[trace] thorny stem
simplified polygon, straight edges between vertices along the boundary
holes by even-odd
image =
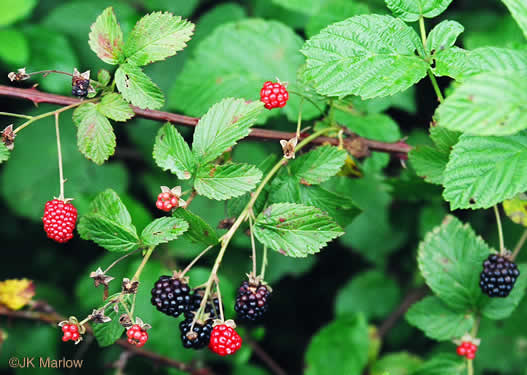
[[[155,248],[155,246],[149,246],[144,256],[142,261],[131,280],[131,282],[138,281],[144,267],[148,261],[152,253]]]
[[[33,116],[21,114],[12,113],[8,112],[0,112],[0,116],[6,116],[20,118],[28,119],[32,119],[33,117]]]
[[[495,206],[493,207],[496,218],[498,230],[500,249],[500,255],[504,255],[505,251],[504,239],[503,234],[502,225],[499,211],[497,205],[493,205]]]
[[[92,99],[76,102],[69,105],[53,111],[47,112],[43,114],[35,116],[33,116],[27,121],[15,129],[14,132],[16,134],[32,123],[46,117],[48,117],[52,115],[58,114],[63,112],[81,105],[82,104],[99,100],[98,98],[93,98],[95,99]]]
[[[264,279],[265,269],[267,265],[268,260],[267,259],[267,247],[265,244],[263,250],[262,264],[261,268],[260,277],[262,279]]]
[[[59,170],[60,188],[60,192],[59,199],[63,201],[64,199],[64,182],[65,182],[63,174],[62,152],[61,151],[60,133],[59,126],[59,113],[55,113],[55,127],[56,131],[57,147],[58,158]]]
[[[511,259],[514,260],[516,260],[515,259],[521,250],[527,239],[527,228],[523,233],[515,247],[512,254]]]
[[[254,237],[253,230],[253,222],[252,215],[249,215],[249,228],[251,241],[252,253],[252,257],[253,275],[257,276],[256,275],[256,254]]]
[[[261,182],[242,212],[233,224],[229,231],[220,238],[221,243],[221,247],[211,271],[199,309],[196,313],[191,327],[193,327],[194,323],[202,316],[215,279],[219,268],[228,245],[233,236],[239,227],[249,216],[258,197],[266,185],[271,179],[288,160],[284,157],[278,161],[272,169],[268,173]],[[306,138],[296,146],[296,151],[298,151],[315,139],[322,135],[332,131],[339,130],[331,127],[317,131]]]
[[[129,256],[136,253],[141,250],[143,249],[139,248],[122,256],[109,265],[103,272],[105,274],[112,268],[117,264]]]

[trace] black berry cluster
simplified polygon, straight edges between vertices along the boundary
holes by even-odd
[[[190,302],[187,307],[185,315],[187,317],[193,317],[198,310],[202,302],[205,290],[202,288],[198,288],[192,292],[190,298]],[[220,308],[219,301],[217,297],[212,297],[214,305],[211,303],[210,298],[207,302],[205,308],[205,313],[209,313],[209,318],[213,319],[219,317],[220,313]]]
[[[209,319],[204,322],[196,321],[192,327],[193,317],[188,317],[178,325],[181,332],[181,339],[184,347],[186,348],[201,349],[209,345],[210,339],[211,334],[213,329],[213,320]]]
[[[256,280],[250,280],[248,281],[244,281],[238,290],[234,308],[237,313],[239,318],[246,321],[250,321],[254,322],[259,321],[263,318],[268,308],[268,304],[271,293],[270,287]]]
[[[90,79],[86,79],[81,76],[74,76],[72,79],[72,95],[79,97],[85,97],[88,95],[88,91],[90,83]]]
[[[154,287],[151,291],[152,298],[151,299],[152,304],[161,312],[170,316],[177,317],[181,314],[186,312],[191,301],[190,288],[185,280],[183,280],[178,277],[173,277],[164,275],[160,277],[154,285]]]
[[[517,265],[506,257],[496,254],[491,254],[483,264],[483,270],[480,276],[480,286],[483,292],[490,297],[507,297],[512,290],[517,279],[520,273],[517,267]]]

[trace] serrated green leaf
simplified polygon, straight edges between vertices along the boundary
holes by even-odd
[[[196,165],[196,161],[187,143],[174,126],[167,122],[158,132],[154,145],[153,154],[154,159],[157,165],[164,170],[168,170],[177,175],[178,178],[183,180],[188,179],[195,173]]]
[[[247,103],[242,99],[227,98],[211,107],[207,113],[201,118],[195,130],[192,148],[193,153],[201,164],[205,164],[213,161],[230,147],[234,146],[238,141],[248,135],[252,126],[263,109],[263,103],[259,102]]]
[[[120,65],[115,74],[115,81],[119,91],[127,101],[134,105],[144,109],[158,109],[164,104],[164,98],[163,94],[157,85],[151,81],[149,77],[139,67],[126,63],[121,65]]]
[[[189,227],[187,231],[183,234],[183,238],[195,243],[200,243],[208,246],[211,245],[217,244],[219,239],[216,230],[201,218],[187,209],[182,209],[182,208],[174,211],[172,216],[180,218],[184,220],[188,223]]]
[[[109,64],[115,65],[120,63],[122,60],[123,36],[121,29],[118,23],[112,7],[107,7],[92,25],[89,35],[89,43],[90,47],[97,55],[100,59]]]
[[[435,17],[443,12],[450,4],[453,0],[385,0],[387,6],[394,14],[396,16],[408,22],[413,22],[418,20],[420,16],[431,18]]]
[[[411,163],[416,172],[419,176],[424,178],[427,182],[441,185],[443,182],[443,177],[452,147],[457,143],[460,133],[449,130],[438,126],[430,128],[430,135],[435,144],[434,146],[419,146],[411,150],[408,155]]]
[[[319,147],[297,158],[289,165],[291,172],[298,180],[308,184],[319,184],[338,173],[342,167],[347,157],[347,153],[345,150],[332,146],[327,145]]]
[[[121,336],[125,328],[120,324],[119,319],[120,314],[116,312],[113,308],[107,308],[106,316],[113,320],[109,322],[103,323],[93,323],[93,333],[100,347],[106,347],[115,343]],[[126,294],[122,296],[122,304],[125,304],[128,310],[130,309],[130,295]],[[120,296],[120,293],[116,293],[108,298],[109,301]],[[124,313],[124,309],[120,303],[119,307]]]
[[[374,15],[359,15],[331,25],[306,42],[301,51],[307,58],[304,79],[313,85],[319,94],[330,96],[360,95],[363,99],[392,95],[413,85],[426,75],[428,64],[424,59],[415,55],[416,50],[422,53],[422,47],[415,31],[399,19],[388,16]]]
[[[517,194],[527,190],[527,131],[522,131],[516,135],[499,137],[482,137],[467,135],[463,135],[459,138],[459,142],[454,146],[444,173],[444,188],[443,196],[445,200],[449,202],[452,210],[459,208],[488,208],[507,199],[511,199]]]
[[[118,121],[126,121],[134,116],[134,111],[127,102],[123,98],[121,94],[115,93],[109,93],[111,94],[104,95],[101,100],[97,105],[97,110],[105,116],[113,120]]]
[[[132,224],[132,220],[130,214],[125,206],[116,192],[111,189],[107,189],[96,196],[90,204],[90,212],[101,215],[130,229],[135,232],[135,229]]]
[[[512,199],[503,201],[502,205],[507,216],[515,223],[520,224],[527,227],[527,197],[523,194],[519,194]]]
[[[91,240],[107,250],[113,252],[128,252],[136,249],[140,246],[140,241],[136,234],[135,230],[120,224],[99,214],[88,214],[81,217],[78,224],[77,229],[81,237],[86,240]]]
[[[146,15],[139,20],[125,43],[123,50],[127,61],[138,66],[146,65],[156,61],[162,60],[174,55],[179,51],[186,47],[186,43],[190,40],[194,30],[194,24],[186,20],[184,20],[179,16],[175,16],[167,12],[155,12]]]
[[[9,151],[3,142],[0,142],[0,164],[3,162],[8,160],[10,155],[10,153]]]
[[[111,79],[111,76],[108,70],[104,69],[100,69],[97,75],[97,81],[104,86],[107,86],[109,83]]]
[[[141,239],[146,246],[154,246],[174,240],[182,235],[188,228],[188,223],[183,219],[175,217],[164,217],[153,220],[141,233]]]
[[[453,354],[440,354],[427,361],[415,371],[411,375],[465,375],[467,372],[466,364],[468,362],[460,357]]]
[[[247,164],[229,163],[222,165],[206,165],[199,168],[194,183],[194,187],[198,193],[212,199],[223,200],[242,195],[248,191],[253,190],[262,177],[262,172],[254,166]]]
[[[198,117],[203,115],[214,104],[233,95],[253,101],[260,101],[259,93],[264,82],[278,78],[284,82],[288,82],[288,90],[302,93],[314,99],[320,108],[324,108],[325,102],[314,95],[313,89],[305,86],[302,80],[297,79],[298,70],[305,60],[299,51],[304,41],[294,30],[279,21],[252,18],[228,23],[218,26],[211,35],[201,41],[193,51],[193,55],[175,81],[170,94],[169,103],[170,109],[181,111],[189,115]],[[267,110],[261,115],[260,120],[283,113],[292,121],[297,121],[301,97],[297,95],[290,95],[287,105],[281,109]],[[305,121],[321,114],[320,110],[309,101],[304,100],[302,107],[302,116]]]
[[[464,225],[456,218],[452,216],[447,216],[441,225],[426,235],[425,239],[419,244],[418,257],[419,268],[427,284],[442,301],[451,308],[459,310],[474,308],[482,296],[479,285],[479,272],[474,271],[480,269],[483,262],[488,256],[491,250],[481,237],[477,236],[468,224]]]
[[[316,16],[310,17],[309,21],[306,26],[305,30],[308,37],[311,37],[317,34],[326,27],[336,22],[342,21],[356,15],[371,13],[367,4],[348,0],[325,0],[320,9],[316,14]]]
[[[527,286],[527,264],[519,264],[518,267],[520,274],[509,296],[505,298],[493,298],[485,297],[480,307],[481,314],[488,319],[501,320],[508,318],[518,306],[524,297]]]
[[[116,145],[116,138],[112,126],[107,118],[97,110],[97,105],[90,103],[85,103],[74,110],[73,119],[78,128],[77,133],[77,144],[79,149],[84,156],[99,165],[103,164],[110,156],[114,154]]]
[[[421,365],[422,361],[419,357],[406,352],[398,352],[400,353],[387,354],[373,364],[371,371],[371,375],[407,375],[411,374]]]
[[[431,54],[444,50],[454,45],[459,35],[464,31],[464,27],[459,23],[455,21],[445,20],[434,27],[430,32],[427,39],[426,48],[427,52]]]
[[[526,39],[527,37],[527,3],[523,0],[501,0],[506,5],[513,17],[516,21],[522,30]]]
[[[517,50],[504,48],[490,47],[483,47],[468,51],[454,46],[434,55],[435,63],[434,74],[438,76],[449,76],[459,81],[463,81],[474,75],[485,72],[500,73],[521,73],[525,74],[527,71],[527,50]]]
[[[391,312],[397,305],[401,297],[399,288],[396,282],[381,272],[376,270],[372,270],[361,273],[355,276],[345,285],[339,290],[335,299],[335,315],[340,316],[352,313],[363,313],[367,319],[383,318]]]
[[[270,206],[257,217],[255,225],[255,236],[261,242],[276,251],[288,256],[297,257],[302,257],[319,252],[327,243],[343,234],[342,229],[328,216],[317,208],[298,204],[286,203],[278,203]]]
[[[463,132],[474,135],[495,135],[499,136],[515,134],[519,131],[527,128],[527,73],[522,75],[517,73],[483,73],[470,78],[458,87],[454,91],[437,109],[435,115],[439,125],[449,129]]]
[[[331,372],[337,374],[356,375],[360,375],[368,362],[368,350],[370,346],[368,328],[366,321],[362,315],[354,315],[340,318],[323,327],[312,339],[308,347],[305,355],[306,369],[304,375],[323,375],[328,373],[328,368],[331,368]]]
[[[439,341],[449,341],[454,339],[458,339],[471,330],[474,323],[474,317],[466,312],[453,310],[445,304],[436,296],[427,297],[411,306],[405,316],[407,321],[424,332],[426,336]]]

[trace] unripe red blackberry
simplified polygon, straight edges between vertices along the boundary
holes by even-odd
[[[186,311],[185,313],[186,318],[193,317],[198,310],[200,306],[205,292],[204,288],[198,288],[191,293],[190,302]],[[216,296],[211,297],[215,306],[213,306],[209,298],[205,307],[205,313],[209,313],[209,318],[213,319],[219,317],[220,313],[220,309],[219,300]]]
[[[64,243],[68,241],[72,238],[77,218],[77,210],[72,204],[58,199],[54,199],[46,203],[43,217],[44,229],[48,237],[60,243]]]
[[[289,95],[285,85],[279,82],[274,82],[268,81],[264,83],[264,84],[260,92],[260,99],[264,104],[265,108],[270,110],[274,108],[281,108],[285,106],[289,98]]]
[[[480,286],[482,291],[490,297],[507,297],[511,292],[520,273],[515,263],[505,256],[497,254],[491,254],[483,264],[483,270],[480,275]]]
[[[181,339],[184,347],[186,348],[201,349],[205,347],[209,344],[210,340],[211,333],[213,329],[213,320],[208,318],[205,322],[197,321],[195,323],[191,330],[193,319],[192,317],[188,317],[178,325],[181,332]]]
[[[253,276],[249,276],[249,281],[244,281],[239,288],[237,294],[234,308],[241,320],[252,321],[260,321],[264,316],[268,309],[268,304],[271,293],[271,289],[266,284],[261,282],[258,278],[254,278]]]
[[[236,332],[234,328],[226,324],[219,324],[215,326],[214,325],[210,339],[209,346],[210,350],[221,356],[232,355],[241,348],[242,344],[242,340],[238,333]]]
[[[176,273],[174,276],[169,276],[165,275],[160,277],[151,291],[151,303],[161,312],[169,316],[178,317],[179,315],[187,310],[191,300],[190,292],[191,290],[186,280],[179,278]]]

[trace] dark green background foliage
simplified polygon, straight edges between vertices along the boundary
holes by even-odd
[[[263,328],[241,329],[242,336],[254,338],[288,373],[358,375],[370,360],[371,375],[448,374],[466,373],[457,359],[441,353],[454,353],[455,346],[448,341],[438,344],[401,318],[378,342],[368,339],[411,291],[426,285],[417,263],[418,244],[430,230],[442,222],[450,207],[443,200],[440,186],[427,183],[410,167],[404,170],[396,159],[383,154],[374,154],[360,163],[363,178],[334,177],[320,187],[350,197],[362,211],[352,222],[352,212],[335,217],[347,232],[318,254],[307,258],[290,258],[271,251],[266,279],[275,290],[271,309]],[[89,27],[107,6],[113,5],[125,37],[144,14],[154,10],[167,10],[195,22],[196,30],[186,49],[172,58],[145,67],[145,71],[167,96],[162,109],[199,117],[223,97],[232,96],[256,100],[262,82],[276,78],[294,83],[304,56],[299,52],[305,41],[328,25],[361,13],[391,14],[382,0],[247,0],[243,1],[157,0],[116,1],[92,0],[4,0],[0,2],[0,82],[8,85],[7,73],[25,65],[29,71],[45,69],[92,71],[92,78],[100,68],[111,69],[88,48]],[[101,303],[102,289],[94,289],[87,273],[111,263],[117,256],[77,236],[64,246],[45,239],[41,221],[44,203],[59,193],[55,135],[52,118],[44,119],[21,132],[11,159],[0,167],[0,232],[1,244],[0,279],[28,277],[36,282],[37,299],[45,300],[64,315],[84,316]],[[151,154],[160,123],[137,118],[116,127],[117,152],[101,167],[85,159],[77,149],[74,124],[69,113],[60,117],[67,196],[73,198],[80,215],[87,213],[93,196],[109,187],[117,192],[127,207],[139,234],[160,212],[153,206],[161,185],[175,186],[176,178],[155,165]],[[155,311],[149,301],[150,284],[169,269],[184,267],[204,246],[184,239],[160,246],[144,271],[136,309],[142,319],[153,326],[146,349],[184,362],[203,360],[220,374],[259,375],[271,373],[247,345],[233,358],[220,359],[208,353],[183,350],[175,321]],[[429,80],[422,80],[418,85],[395,95],[367,100],[349,96],[356,114],[335,110],[336,120],[362,136],[392,143],[406,136],[410,145],[428,146],[437,158],[449,158],[431,143],[427,130],[438,102]],[[78,346],[61,343],[58,329],[41,323],[0,319],[0,328],[9,335],[0,348],[0,368],[20,375],[29,371],[7,369],[7,360],[12,354],[72,359],[82,349],[85,366],[81,372],[112,373],[104,366],[117,360],[122,349],[116,346],[100,349],[94,340]],[[523,300],[509,318],[495,306],[476,300],[473,304],[498,320],[484,320],[480,332],[482,341],[475,367],[477,374],[525,375],[527,364],[527,298]],[[456,0],[439,18],[427,19],[427,31],[444,19],[459,21],[465,29],[455,45],[468,49],[491,46],[525,50],[525,37],[505,7],[497,0]],[[227,315],[232,316],[235,290],[249,268],[250,239],[239,230],[219,271]],[[467,223],[493,247],[498,248],[495,220],[491,210],[456,210],[455,216]],[[282,152],[276,142],[241,141],[233,150],[233,160],[258,165],[270,155]],[[239,213],[234,204],[197,197],[190,208],[215,228],[220,220]],[[293,95],[283,111],[266,112],[257,123],[269,129],[294,131],[300,98]],[[461,306],[445,306],[441,299],[448,292],[426,279],[435,294],[422,302],[438,321]],[[54,107],[1,97],[0,110],[32,114],[49,111]],[[68,96],[71,91],[70,79],[59,75],[36,79],[43,90]],[[180,374],[176,370],[157,367],[143,358],[131,358],[125,373]],[[205,281],[214,258],[210,253],[190,275],[195,285]],[[504,218],[504,233],[509,247],[520,237],[523,227]],[[138,267],[137,258],[120,263],[110,274],[117,278],[128,276]],[[321,112],[307,101],[303,108],[304,126],[313,125]],[[469,240],[489,251],[453,219],[447,225],[460,236],[459,241]],[[456,327],[444,327],[445,331],[423,329],[430,337],[443,341]],[[454,88],[449,78],[439,78],[439,86],[448,94]],[[425,278],[437,271],[430,265],[420,266]],[[177,126],[187,141],[192,139],[192,129]],[[468,316],[457,333],[470,329],[473,316]],[[55,374],[61,370],[40,369],[38,374]],[[35,83],[34,79],[16,84],[25,88]],[[412,325],[431,327],[427,322],[413,320]],[[521,253],[517,263],[527,262],[527,252]],[[426,180],[435,184],[440,177],[430,175]],[[427,249],[421,251],[419,258],[434,246],[432,238]],[[417,309],[406,317],[412,322],[412,313],[423,319]],[[282,192],[271,189],[279,202]],[[455,249],[455,235],[448,237]],[[2,128],[10,123],[4,117]]]

